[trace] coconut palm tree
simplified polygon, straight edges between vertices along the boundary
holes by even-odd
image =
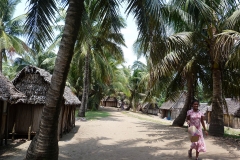
[[[65,1],[63,2],[68,2],[68,7],[63,34],[56,61],[51,81],[51,84],[47,94],[46,105],[43,110],[40,125],[40,129],[31,143],[26,155],[26,159],[58,159],[57,125],[61,101],[68,72],[73,54],[74,47],[76,42],[82,20],[82,16],[84,11],[84,1],[73,0]],[[38,40],[43,44],[52,38],[49,28],[56,12],[57,8],[54,0],[50,0],[48,1],[30,1],[30,8],[26,23],[26,28],[29,32],[28,41],[32,44],[34,44],[34,40]],[[151,14],[156,23],[159,30],[157,30],[159,34],[163,29],[160,27],[161,21],[157,20],[161,15],[159,9],[162,1],[156,0],[152,0],[150,4],[149,1],[129,0],[128,12],[134,12],[140,31],[140,35],[147,40],[148,37],[149,27],[148,19]],[[97,15],[102,18],[104,28],[117,19],[118,5],[120,4],[115,0],[98,0],[95,6],[95,11],[93,15]],[[117,27],[113,25],[112,28],[118,33],[119,31]],[[110,21],[105,18],[110,17]]]
[[[175,29],[178,30],[182,28],[183,30],[189,29],[192,33],[185,33],[184,38],[189,37],[190,34],[195,34],[194,39],[191,40],[194,44],[195,49],[200,49],[205,52],[208,57],[207,59],[209,63],[211,68],[212,78],[212,104],[213,110],[211,116],[211,120],[210,124],[209,133],[216,136],[222,136],[224,132],[223,119],[223,107],[222,74],[225,65],[229,56],[235,52],[229,52],[233,49],[231,48],[236,46],[235,43],[238,38],[231,36],[232,31],[225,31],[223,30],[231,29],[237,31],[239,30],[239,18],[239,1],[228,1],[224,0],[220,1],[201,1],[197,0],[193,1],[191,0],[187,1],[179,1],[174,1],[175,11],[171,13],[179,16],[175,16],[176,19],[171,19],[175,21]],[[179,13],[185,15],[180,18]],[[182,43],[181,39],[178,43]]]
[[[24,53],[24,52],[29,50],[28,47],[19,37],[24,35],[23,26],[23,22],[26,16],[27,15],[21,15],[17,17],[13,18],[13,16],[14,10],[16,6],[20,1],[21,0],[2,0],[0,3],[0,10],[1,8],[0,17],[0,70],[2,73],[2,61],[3,57],[7,62],[7,58],[11,58],[13,57],[15,53],[20,54]]]
[[[118,12],[115,16],[118,17],[112,22],[107,25],[103,21],[112,21],[107,16],[102,22],[101,17],[96,17],[92,20],[91,15],[94,10],[90,10],[96,5],[97,1],[96,0],[94,4],[92,1],[85,1],[86,7],[85,5],[86,11],[85,20],[79,31],[86,34],[80,37],[83,39],[79,40],[82,52],[85,56],[85,60],[83,82],[83,91],[81,105],[79,111],[78,116],[85,117],[85,110],[87,109],[89,89],[90,83],[90,63],[91,63],[99,59],[92,59],[98,57],[93,55],[100,55],[106,58],[105,53],[111,53],[113,58],[117,60],[123,61],[123,54],[122,50],[119,45],[125,46],[124,41],[122,34],[115,32],[120,30],[125,25]],[[114,30],[110,27],[116,26]]]
[[[41,52],[36,55],[26,54],[24,54],[20,57],[15,58],[13,64],[15,66],[17,66],[17,72],[24,68],[25,67],[29,65],[32,65],[43,69],[51,73],[52,74],[56,57],[56,54],[53,52]]]
[[[58,159],[58,141],[57,137],[58,119],[60,110],[60,106],[68,72],[73,53],[74,46],[75,44],[80,26],[81,17],[84,10],[84,1],[70,0],[65,21],[65,26],[57,58],[55,64],[54,70],[51,81],[52,82],[47,94],[46,105],[43,110],[40,124],[39,131],[34,138],[31,143],[29,147],[27,152],[26,159]],[[26,23],[26,28],[29,32],[29,42],[32,43],[35,38],[44,44],[51,36],[48,29],[51,25],[51,22],[57,9],[55,1],[37,1],[30,1],[30,10],[28,11],[28,15]]]

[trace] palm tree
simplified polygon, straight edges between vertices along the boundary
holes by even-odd
[[[68,72],[73,53],[74,48],[82,18],[82,14],[84,11],[84,1],[70,0],[65,2],[69,4],[66,17],[64,30],[53,73],[50,87],[47,94],[46,105],[44,107],[40,124],[40,129],[33,140],[27,152],[26,159],[58,159],[57,125],[61,101]],[[44,46],[44,43],[51,39],[51,33],[48,29],[51,24],[51,21],[54,17],[55,11],[57,10],[56,5],[53,0],[46,1],[30,1],[30,8],[26,23],[26,28],[29,32],[28,40],[32,44],[36,40],[40,41]],[[132,1],[128,0],[129,4],[128,11],[134,13],[140,28],[140,35],[148,35],[149,28],[148,17],[144,13],[152,14],[158,25],[157,29],[161,21],[156,20],[162,15],[158,12],[161,1],[157,0],[152,0],[150,4],[149,1],[142,1],[136,0]],[[103,24],[104,22],[103,29],[107,24],[107,26],[117,19],[116,13],[118,12],[118,3],[114,0],[99,0],[95,7],[95,11],[93,15],[97,15],[102,18]],[[113,25],[112,28],[118,32],[119,32],[118,27]],[[107,17],[112,17],[110,21],[104,19]],[[158,32],[162,31],[161,27]]]
[[[17,72],[16,73],[17,67],[17,66],[12,65],[12,62],[8,60],[9,61],[3,61],[3,67],[2,65],[3,71],[3,75],[9,79],[10,80],[11,80],[16,76]]]
[[[17,66],[17,70],[15,71],[19,71],[25,67],[29,65],[31,65],[44,69],[52,74],[53,72],[54,65],[55,61],[57,55],[54,52],[50,51],[45,52],[43,51],[36,51],[38,52],[37,54],[29,53],[25,53],[20,56],[22,57],[18,57],[14,59],[13,66]]]
[[[185,37],[178,42],[182,44],[182,40],[186,38],[191,34],[195,35],[193,40],[191,40],[194,44],[195,49],[200,49],[208,55],[208,60],[210,64],[212,76],[212,86],[213,90],[212,97],[212,104],[213,110],[211,116],[211,120],[210,124],[209,133],[216,136],[222,136],[224,132],[223,119],[223,108],[222,73],[229,56],[234,52],[230,52],[231,48],[235,46],[234,41],[236,41],[236,36],[235,38],[231,37],[231,31],[227,31],[224,33],[226,29],[230,29],[238,31],[239,21],[239,14],[238,1],[223,1],[206,1],[206,2],[195,0],[197,1],[193,1],[189,0],[188,2],[184,1],[174,1],[175,11],[171,13],[175,16],[175,30],[183,29],[191,30],[191,33],[185,33]],[[185,15],[180,18],[179,13]]]
[[[23,20],[25,19],[26,15],[21,15],[17,17],[13,18],[13,16],[14,10],[16,6],[20,1],[21,0],[2,0],[0,3],[1,12],[0,13],[0,70],[2,73],[2,58],[4,58],[6,62],[7,61],[7,57],[12,58],[15,53],[21,54],[29,50],[26,44],[20,39],[17,37],[25,35],[24,34],[23,29]]]
[[[94,58],[96,54],[101,55],[104,59],[105,55],[104,54],[108,52],[111,53],[113,58],[117,58],[119,60],[123,60],[123,54],[120,45],[125,45],[124,42],[123,36],[111,28],[112,26],[116,26],[115,28],[116,30],[120,30],[124,25],[124,24],[121,18],[118,14],[114,15],[117,17],[111,24],[110,22],[107,26],[102,20],[101,22],[101,17],[97,17],[93,19],[91,19],[91,14],[93,14],[95,9],[91,10],[96,5],[97,1],[96,0],[94,4],[92,1],[86,1],[86,7],[85,5],[86,11],[86,15],[84,16],[86,20],[87,21],[84,21],[80,31],[81,33],[85,33],[81,38],[83,39],[79,40],[82,52],[85,56],[85,60],[83,81],[83,91],[81,105],[79,111],[78,116],[83,117],[85,117],[85,110],[87,109],[89,89],[90,81],[89,79],[91,74],[90,73],[90,62],[94,62],[93,58]],[[105,21],[111,21],[111,19],[107,17],[106,16]]]
[[[58,159],[58,153],[57,124],[60,110],[60,106],[65,85],[66,79],[73,53],[74,46],[75,44],[80,26],[81,17],[84,10],[84,1],[70,0],[66,18],[65,25],[62,38],[61,43],[55,65],[50,87],[47,94],[46,104],[43,110],[39,130],[30,145],[27,152],[26,159]],[[46,3],[43,1],[31,1],[30,5],[34,7],[30,8],[26,23],[28,28],[25,28],[30,31],[29,34],[29,42],[32,42],[35,38],[39,40],[42,37],[41,41],[43,44],[52,36],[47,29],[50,25],[50,21],[54,18],[55,11],[57,10],[56,4],[51,0]],[[37,25],[41,23],[43,25]]]

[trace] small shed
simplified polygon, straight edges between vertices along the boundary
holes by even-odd
[[[26,96],[15,88],[11,81],[9,81],[5,76],[4,77],[0,71],[0,147],[3,143],[3,139],[5,139],[5,144],[7,144],[7,134],[8,136],[7,130],[8,122],[7,124],[9,106],[12,104],[15,104],[20,103],[25,101]]]
[[[198,108],[200,111],[201,112],[204,114],[204,121],[205,119],[208,124],[208,120],[207,111],[209,106],[208,103],[200,103],[199,107]]]
[[[118,102],[117,98],[108,96],[106,98],[101,101],[101,105],[107,107],[117,107],[118,103]]]
[[[240,127],[240,102],[236,100],[229,98],[225,98],[228,109],[228,115],[226,109],[223,110],[223,115],[224,125],[229,127],[239,129]],[[210,124],[211,118],[210,120],[212,109],[212,105],[210,105],[207,110],[207,114],[209,121]]]
[[[45,70],[32,66],[27,66],[22,69],[12,81],[13,85],[20,91],[22,92],[27,96],[27,100],[23,103],[14,104],[10,106],[9,111],[9,122],[8,131],[15,135],[35,135],[39,128],[39,124],[41,116],[42,111],[45,104],[46,96],[47,91],[50,86],[51,80],[51,74]],[[75,125],[75,110],[77,106],[80,106],[80,102],[76,96],[74,95],[69,87],[65,87],[61,109],[59,117],[58,130],[59,136],[61,137],[63,133],[69,132]]]
[[[155,103],[147,103],[143,104],[143,105],[140,110],[144,113],[149,114],[158,115],[158,114],[160,111],[158,105]]]
[[[179,97],[176,102],[174,102],[169,100],[169,101],[163,103],[160,108],[161,118],[165,118],[165,117],[169,120],[175,119],[180,113],[182,109],[184,106],[185,101],[186,97],[186,96],[183,92]]]

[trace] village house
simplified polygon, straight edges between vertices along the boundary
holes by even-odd
[[[118,102],[117,98],[108,96],[106,97],[102,100],[101,101],[101,106],[110,107],[117,107],[118,106]]]
[[[183,92],[179,97],[177,101],[176,102],[170,101],[171,100],[165,102],[161,105],[160,110],[161,118],[165,118],[169,120],[172,120],[176,118],[180,113],[183,107],[184,107],[186,96]]]
[[[26,95],[27,99],[22,103],[13,104],[9,108],[9,119],[8,132],[13,135],[28,135],[28,137],[35,134],[39,128],[39,124],[41,117],[42,110],[45,104],[46,94],[50,86],[51,80],[51,74],[45,70],[32,66],[27,66],[20,71],[12,81],[13,85],[20,91]],[[59,118],[58,129],[58,133],[60,137],[65,133],[69,132],[75,125],[75,109],[80,106],[80,102],[76,96],[74,95],[69,87],[65,87]]]
[[[7,144],[7,141],[8,133],[6,128],[8,127],[8,120],[7,122],[9,115],[9,106],[13,105],[11,104],[16,104],[21,103],[25,101],[26,96],[15,88],[11,81],[9,80],[4,76],[0,72],[0,146],[3,145],[3,139],[5,139],[5,144]]]
[[[141,107],[141,109],[140,109],[143,113],[157,115],[159,114],[160,110],[157,104],[155,103],[144,103]]]
[[[227,108],[224,108],[223,110],[224,120],[223,118],[224,122],[224,125],[229,127],[239,129],[240,127],[240,102],[239,102],[236,100],[229,98],[224,99],[226,100]],[[208,123],[210,123],[211,119],[210,120],[212,109],[212,105],[210,105],[207,109],[207,111]]]

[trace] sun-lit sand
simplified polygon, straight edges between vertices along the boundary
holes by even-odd
[[[155,116],[151,116],[130,112],[120,111],[116,108],[101,108],[101,110],[110,111],[111,116],[99,119],[98,120],[76,121],[76,127],[69,133],[63,136],[59,142],[59,159],[62,160],[66,159],[81,160],[156,160],[184,160],[188,159],[187,154],[190,144],[186,128],[173,127],[169,125],[171,122],[166,120],[162,120]],[[205,140],[207,148],[207,153],[200,153],[200,160],[240,160],[240,147],[237,147],[235,142],[234,144],[222,139],[211,137],[207,137]],[[1,147],[0,154],[1,154],[0,159],[15,160],[23,159],[26,153],[27,148],[30,143],[29,141],[25,142],[17,140],[6,148]],[[192,153],[195,157],[195,152]]]

